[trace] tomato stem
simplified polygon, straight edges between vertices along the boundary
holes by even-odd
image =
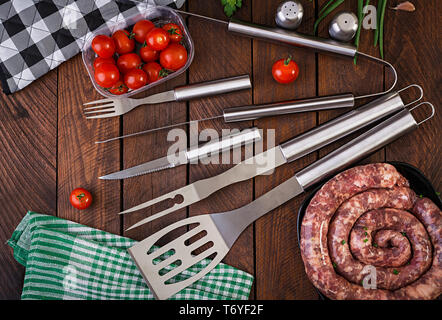
[[[169,34],[174,35],[178,35],[180,34],[176,31],[179,29],[175,28],[171,28],[167,30]]]
[[[129,32],[128,38],[130,39],[134,39],[135,37],[135,33],[131,32],[130,34]]]
[[[167,69],[163,68],[159,73],[159,77],[163,78],[169,75],[172,71],[171,71]]]
[[[290,54],[287,59],[284,60],[284,65],[286,65],[287,66],[290,62],[292,60],[292,56]]]

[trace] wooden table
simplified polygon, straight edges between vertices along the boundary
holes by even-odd
[[[127,227],[159,208],[145,210],[122,217],[117,212],[198,180],[224,172],[231,165],[188,165],[123,181],[100,181],[99,176],[164,156],[170,145],[166,140],[167,132],[159,132],[109,144],[95,145],[94,141],[107,137],[218,114],[226,107],[271,102],[349,92],[365,94],[382,90],[391,84],[391,75],[383,66],[360,59],[355,67],[351,59],[317,54],[301,49],[272,44],[228,34],[223,26],[191,17],[186,20],[196,47],[194,61],[186,73],[144,95],[171,89],[179,85],[249,73],[253,81],[253,90],[246,91],[184,103],[172,103],[139,108],[122,117],[100,120],[85,120],[81,108],[82,103],[101,98],[92,86],[79,54],[18,93],[0,97],[0,197],[2,204],[0,230],[0,242],[4,244],[28,210],[53,215],[140,240],[167,224],[187,216],[231,210],[246,204],[282,182],[299,170],[338,146],[339,142],[278,169],[272,175],[260,177],[230,186],[204,200],[165,218],[126,233]],[[255,279],[250,299],[317,299],[317,294],[305,275],[297,243],[296,221],[298,208],[304,197],[300,195],[247,228],[223,261],[253,274]],[[437,105],[441,102],[440,50],[438,32],[440,1],[415,1],[417,11],[409,13],[386,10],[385,58],[394,64],[400,74],[397,89],[416,82],[425,88],[425,99]],[[442,116],[440,112],[432,120],[363,161],[370,162],[394,160],[407,162],[420,168],[438,190],[442,189],[441,151],[440,144]],[[254,125],[264,129],[276,129],[276,143],[282,142],[336,116],[345,111],[330,111],[277,117],[228,125],[220,121],[211,121],[200,124],[200,128],[245,128]],[[20,298],[24,268],[15,261],[10,248],[4,245],[0,247],[0,299]],[[274,25],[274,13],[279,1],[246,1],[234,17],[261,24]],[[279,85],[271,77],[271,67],[273,62],[290,54],[300,67],[300,76],[292,85]],[[186,4],[187,10],[225,20],[220,1],[192,0]],[[68,198],[72,189],[82,186],[94,194],[93,206],[81,213],[70,206]],[[306,12],[299,32],[312,33],[318,7],[326,1],[302,1]],[[373,31],[363,30],[360,51],[378,56],[378,49],[373,47]],[[320,24],[319,35],[327,37],[328,18]],[[341,8],[356,11],[356,1],[345,1]],[[422,110],[415,113],[418,118],[425,116]],[[412,94],[403,96],[406,101],[411,101]]]

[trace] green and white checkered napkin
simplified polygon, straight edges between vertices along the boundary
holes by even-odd
[[[44,215],[29,211],[17,227],[8,243],[14,250],[14,256],[17,261],[26,267],[22,299],[155,299],[150,291],[127,251],[136,241],[52,216]],[[227,265],[221,263],[201,279],[170,298],[173,299],[188,299],[192,300],[203,299],[247,299],[254,279],[250,274]],[[187,272],[194,272],[208,264],[207,260],[195,265],[194,270],[188,269]]]

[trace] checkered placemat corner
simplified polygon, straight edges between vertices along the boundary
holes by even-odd
[[[148,5],[151,0],[144,2],[135,2],[128,0],[0,0],[0,78],[3,90],[7,94],[16,92],[80,52],[91,32],[105,25],[137,13]]]

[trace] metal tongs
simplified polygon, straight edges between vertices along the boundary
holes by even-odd
[[[317,51],[331,53],[351,57],[358,55],[370,59],[388,66],[392,70],[394,77],[394,81],[390,88],[385,91],[354,97],[354,99],[360,99],[378,96],[390,92],[395,86],[397,82],[397,72],[391,63],[386,61],[359,51],[354,45],[350,44],[342,43],[332,40],[304,34],[279,28],[265,26],[243,21],[232,19],[228,21],[221,20],[205,16],[180,10],[174,10],[179,13],[196,17],[222,24],[227,26],[227,31],[240,35],[276,43],[280,43],[293,46],[313,49]]]
[[[229,108],[225,109],[222,115],[212,117],[193,121],[200,121],[211,120],[222,118],[226,122],[234,122],[258,119],[264,117],[304,112],[353,107],[355,104],[355,100],[379,96],[388,93],[393,90],[397,83],[397,71],[391,63],[373,56],[357,51],[356,47],[350,44],[344,44],[331,40],[303,34],[279,28],[274,28],[232,19],[229,21],[225,21],[180,10],[175,10],[176,12],[208,20],[226,25],[228,31],[240,35],[278,43],[313,49],[317,51],[326,52],[351,57],[358,55],[385,65],[389,67],[393,74],[394,80],[391,86],[387,90],[380,92],[357,96],[350,94],[343,94],[311,98],[299,100],[281,102],[269,104],[244,106]],[[103,143],[160,130],[166,129],[191,123],[191,121],[168,125],[163,127],[145,130],[96,142],[97,143]]]

